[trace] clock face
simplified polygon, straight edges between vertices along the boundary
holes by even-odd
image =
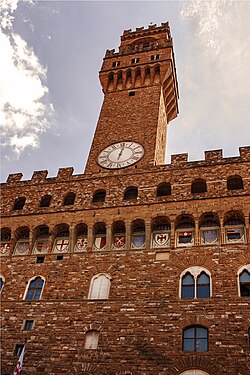
[[[99,154],[98,159],[98,164],[103,167],[109,169],[115,169],[124,168],[129,166],[139,161],[143,157],[144,153],[144,148],[139,144],[135,142],[129,141],[119,142],[111,145],[107,147]]]

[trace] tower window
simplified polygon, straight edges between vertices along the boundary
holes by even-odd
[[[37,256],[36,261],[37,264],[41,264],[44,263],[44,256]]]
[[[48,207],[50,206],[51,198],[52,198],[51,195],[46,195],[43,197],[42,198],[40,202],[40,207]]]
[[[36,278],[30,281],[28,289],[26,295],[25,299],[28,300],[40,300],[41,295],[44,283],[44,280],[40,277],[36,277]]]
[[[14,352],[14,356],[18,356],[18,358],[21,354],[23,350],[24,346],[24,344],[16,344],[15,347]]]
[[[96,192],[93,196],[93,203],[95,203],[104,202],[105,200],[106,195],[106,191],[104,190]]]
[[[246,269],[240,274],[239,278],[240,284],[240,296],[243,297],[250,297],[250,274]]]
[[[100,274],[93,277],[91,282],[89,294],[89,299],[108,299],[110,287],[110,276],[105,274]]]
[[[227,189],[230,190],[237,190],[242,189],[244,188],[243,184],[243,180],[242,180],[241,176],[232,176],[227,179]]]
[[[69,205],[73,205],[75,201],[76,194],[72,192],[68,193],[64,199],[63,204],[65,206]]]
[[[208,351],[208,332],[207,328],[198,326],[195,326],[184,329],[183,334],[183,351],[187,351],[202,352]]]
[[[98,345],[99,337],[99,331],[95,330],[91,330],[87,332],[86,331],[85,343],[84,348],[87,349],[93,349],[91,350],[97,349]]]
[[[28,331],[29,331],[33,329],[34,320],[25,320],[23,326],[23,330]]]
[[[120,66],[120,61],[114,61],[112,64],[113,67],[117,67]]]
[[[26,198],[24,197],[19,197],[21,198],[17,198],[15,201],[13,208],[13,210],[22,210],[25,204]]]
[[[195,180],[192,184],[191,188],[191,192],[192,194],[203,193],[207,191],[206,181],[202,179],[199,179]]]
[[[169,183],[163,183],[159,185],[157,189],[157,196],[159,197],[163,196],[167,196],[171,195],[171,184]]]
[[[124,200],[132,200],[137,199],[138,195],[138,189],[136,187],[132,187],[127,189],[126,190],[124,194]]]
[[[180,296],[182,299],[195,298],[209,298],[211,295],[211,280],[210,282],[211,277],[209,271],[200,267],[194,266],[186,270],[182,274],[180,286],[181,288]]]
[[[139,63],[140,59],[138,58],[134,58],[131,60],[131,64],[134,64]]]
[[[159,54],[155,55],[151,55],[151,60],[158,60],[160,56],[159,55]]]
[[[135,91],[130,91],[129,94],[129,96],[135,96]]]

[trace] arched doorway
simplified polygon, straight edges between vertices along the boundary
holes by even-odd
[[[208,373],[203,371],[199,369],[190,369],[192,370],[187,370],[181,373],[180,375],[209,375]]]

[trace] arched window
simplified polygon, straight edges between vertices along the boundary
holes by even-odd
[[[1,275],[0,276],[0,292],[1,292],[4,286],[5,282],[5,278]]]
[[[125,249],[126,235],[125,223],[122,221],[116,221],[118,222],[114,222],[112,226],[112,250],[121,250]]]
[[[91,281],[89,293],[88,299],[108,299],[109,295],[110,285],[110,276],[105,274],[101,274],[94,276]]]
[[[208,373],[203,371],[199,369],[190,369],[192,370],[187,370],[181,373],[180,375],[209,375]]]
[[[131,248],[134,249],[141,249],[145,248],[146,243],[145,226],[145,222],[142,220],[136,220],[132,222],[131,231]]]
[[[157,217],[152,220],[151,231],[152,234],[151,239],[151,247],[154,248],[165,248],[170,246],[170,222],[168,218],[166,217]]]
[[[242,189],[244,188],[243,183],[242,177],[235,175],[237,176],[232,176],[228,177],[227,182],[227,189],[230,190],[237,190]]]
[[[200,326],[192,326],[185,329],[184,328],[183,335],[183,351],[202,352],[208,351],[208,329],[204,327]]]
[[[40,202],[40,206],[41,208],[48,207],[49,207],[51,202],[51,197],[52,199],[51,195],[46,195],[44,196],[43,196]]]
[[[211,295],[211,275],[209,271],[201,267],[197,266],[194,266],[182,272],[180,280],[180,298],[184,299],[191,298],[209,298]]]
[[[194,237],[195,229],[194,231],[195,226],[193,217],[190,215],[181,215],[181,216],[177,218],[176,233],[176,246],[179,247],[191,246],[194,245]]]
[[[194,278],[189,272],[184,276],[182,278],[182,283],[181,298],[183,299],[190,298],[194,298],[195,294],[195,283]]]
[[[21,198],[17,198],[14,203],[13,210],[22,210],[25,204],[26,198],[24,197],[19,197]]]
[[[68,224],[60,224],[56,226],[53,231],[54,240],[53,247],[53,253],[65,253],[69,251],[69,228]]]
[[[21,227],[16,230],[15,235],[16,243],[14,251],[14,255],[27,255],[29,251],[29,237],[30,231],[28,227]]]
[[[226,213],[224,222],[225,232],[225,242],[228,243],[244,243],[245,241],[245,224],[244,217],[242,213],[237,211],[231,211],[227,213]]]
[[[91,350],[97,349],[98,345],[99,337],[99,331],[95,330],[90,330],[86,332],[85,341],[84,349],[93,349]]]
[[[219,219],[217,215],[213,213],[206,213],[201,216],[200,223],[199,228],[200,226],[200,241],[201,245],[215,245],[219,243],[220,228],[220,224]]]
[[[75,201],[76,194],[72,192],[71,192],[67,194],[64,199],[63,204],[64,206],[73,205]]]
[[[137,199],[138,195],[138,188],[136,187],[130,187],[128,188],[127,188],[124,194],[124,200],[133,200]]]
[[[198,179],[194,181],[191,186],[191,193],[194,194],[203,193],[207,191],[206,181],[202,179]]]
[[[87,251],[88,241],[87,236],[88,230],[87,225],[82,223],[80,224],[78,224],[75,229],[75,233],[76,241],[74,251],[77,252]]]
[[[166,196],[170,196],[171,194],[171,184],[169,183],[163,183],[159,185],[157,189],[157,196],[159,197]]]
[[[26,292],[25,299],[26,300],[40,300],[44,284],[44,280],[39,276],[38,276],[31,280],[30,280],[28,288]]]
[[[106,191],[105,190],[101,190],[96,192],[95,193],[93,196],[93,203],[95,203],[104,202],[105,200],[106,195]]]
[[[240,296],[243,297],[250,297],[250,271],[249,271],[246,269],[244,269],[239,276],[240,292]],[[249,268],[250,270],[250,267]]]
[[[37,255],[44,254],[48,253],[50,245],[49,238],[49,229],[47,225],[43,225],[36,228],[35,228],[34,232],[35,240],[32,253]]]
[[[11,235],[11,229],[6,227],[1,229],[1,233],[0,250],[0,256],[6,256],[10,254]]]
[[[106,250],[106,224],[104,223],[96,223],[94,226],[93,230],[94,236],[93,250]]]

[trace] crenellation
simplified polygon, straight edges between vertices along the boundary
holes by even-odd
[[[241,147],[239,148],[240,158],[244,160],[250,160],[250,146],[245,146],[247,147]]]
[[[32,182],[39,183],[44,182],[47,177],[48,173],[48,171],[47,170],[44,170],[40,171],[34,171],[31,179]]]
[[[15,184],[17,182],[21,181],[23,176],[23,174],[21,173],[15,173],[13,174],[9,174],[8,178],[7,179],[6,183]]]
[[[188,162],[188,153],[182,153],[184,154],[179,154],[171,155],[171,164],[175,166],[179,166],[183,165],[183,164]]]
[[[59,168],[56,178],[58,179],[56,180],[61,180],[70,179],[72,176],[74,169],[73,167],[69,167],[65,168]]]
[[[217,149],[219,150],[212,150],[206,151],[204,152],[205,156],[205,160],[212,163],[216,162],[220,162],[221,161],[223,156],[222,149]]]

